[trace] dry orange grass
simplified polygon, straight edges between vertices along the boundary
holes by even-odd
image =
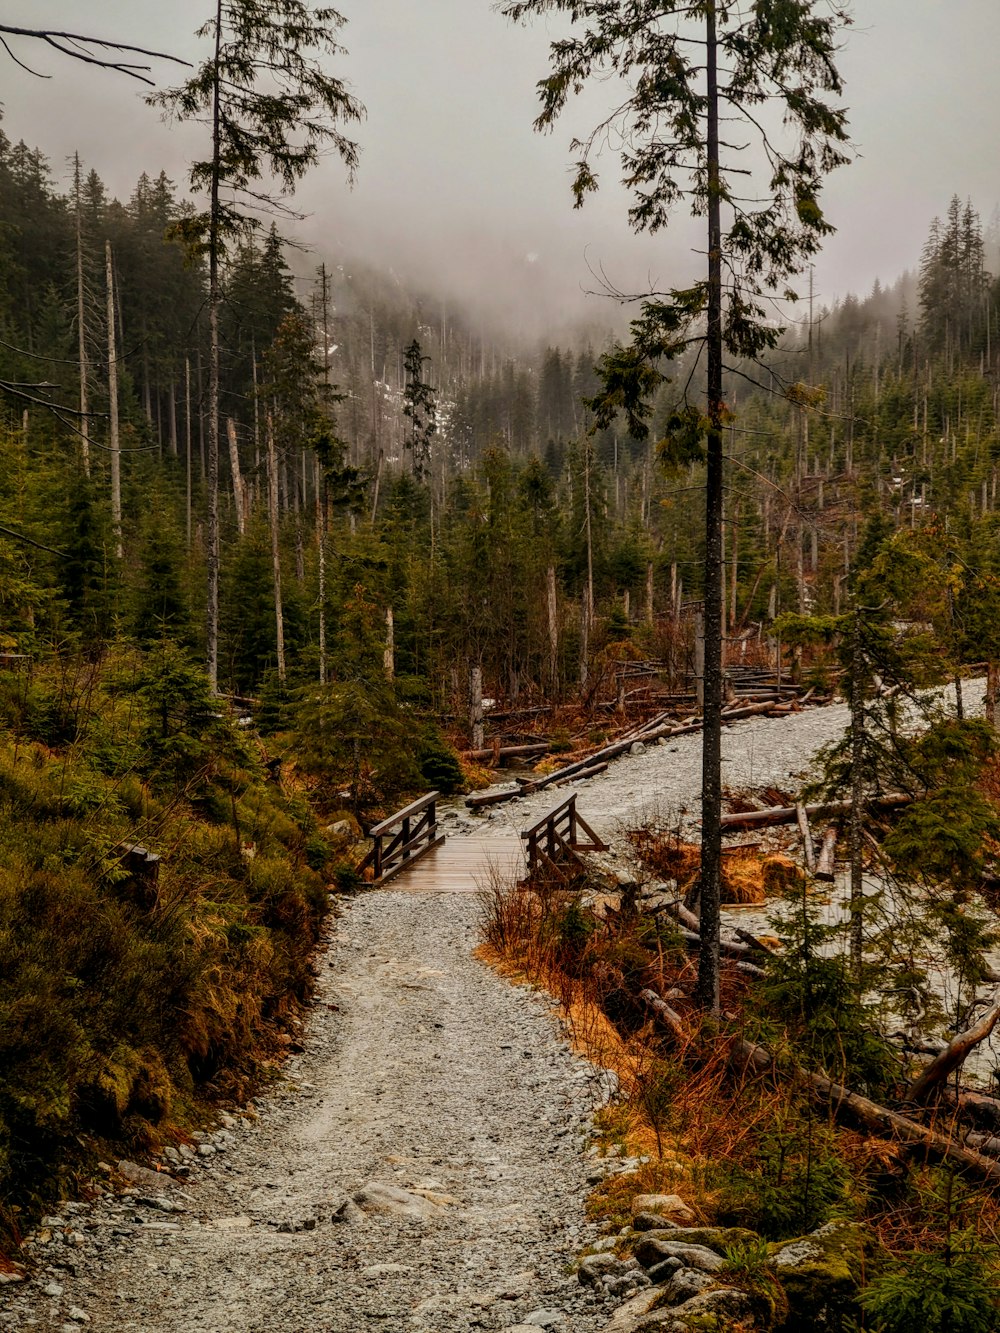
[[[700,871],[701,854],[699,845],[682,841],[674,835],[644,829],[631,832],[629,836],[642,864],[660,878],[675,880],[683,893],[693,884]],[[738,847],[724,850],[722,873],[723,902],[736,905],[760,904],[766,901],[765,863],[768,858],[756,849]]]

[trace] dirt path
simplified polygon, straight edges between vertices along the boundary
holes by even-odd
[[[509,1328],[526,1318],[562,1333],[591,1333],[607,1321],[595,1299],[566,1269],[591,1234],[582,1211],[591,1161],[581,1153],[590,1111],[603,1094],[600,1076],[568,1051],[545,999],[502,981],[471,956],[477,939],[475,897],[376,892],[351,903],[327,954],[304,1054],[292,1058],[275,1095],[260,1102],[258,1125],[233,1129],[227,1151],[203,1158],[188,1184],[155,1203],[155,1191],[141,1187],[131,1198],[61,1215],[50,1242],[37,1250],[43,1265],[36,1281],[0,1314],[0,1327],[51,1330],[83,1327],[163,1333],[356,1333],[360,1330],[449,1332]],[[331,1221],[347,1199],[372,1182],[391,1191],[372,1190],[363,1211],[347,1204],[347,1220]],[[388,1211],[374,1210],[380,1195]]]

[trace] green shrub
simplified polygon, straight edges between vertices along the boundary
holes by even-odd
[[[866,1327],[876,1333],[970,1333],[994,1333],[1000,1324],[1000,1302],[998,1250],[979,1241],[971,1230],[952,1235],[944,1248],[928,1253],[912,1252],[873,1279],[862,1294],[861,1303],[866,1316]]]

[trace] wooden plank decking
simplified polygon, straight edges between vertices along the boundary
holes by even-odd
[[[525,869],[524,853],[520,838],[516,835],[500,837],[471,836],[465,837],[453,834],[444,842],[426,853],[411,866],[400,871],[386,888],[391,892],[474,894],[486,881],[491,865],[496,865],[501,872],[508,876],[522,877]]]

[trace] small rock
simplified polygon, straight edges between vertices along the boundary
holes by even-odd
[[[353,1200],[348,1198],[334,1211],[331,1218],[332,1222],[354,1225],[364,1222],[365,1218],[364,1212]]]
[[[676,1256],[671,1256],[647,1270],[650,1280],[655,1284],[660,1284],[669,1280],[678,1271],[683,1268],[683,1261]]]
[[[386,1212],[397,1216],[423,1220],[440,1216],[443,1205],[410,1191],[394,1186],[378,1182],[368,1182],[354,1195],[354,1202],[366,1211]]]
[[[53,1298],[57,1298],[63,1294],[64,1287],[59,1282],[51,1281],[42,1288],[43,1294]]]
[[[630,755],[636,756],[646,753],[646,745],[640,741],[636,741],[631,746],[629,750]]]
[[[162,1191],[172,1187],[176,1184],[167,1173],[152,1170],[128,1159],[118,1161],[117,1168],[119,1173],[134,1184],[139,1185],[148,1190]]]
[[[690,1207],[677,1194],[638,1194],[633,1200],[632,1208],[635,1214],[648,1213],[661,1215],[684,1225],[694,1223],[697,1219]]]
[[[533,1329],[560,1329],[565,1326],[565,1315],[562,1311],[551,1309],[539,1309],[524,1316],[523,1323]]]
[[[618,1309],[605,1329],[603,1333],[631,1333],[640,1325],[640,1321],[649,1313],[661,1294],[659,1288],[652,1288],[633,1297]]]
[[[71,1306],[68,1311],[68,1315],[70,1320],[77,1324],[87,1324],[91,1322],[90,1316],[78,1306]]]
[[[578,1279],[582,1285],[596,1285],[605,1277],[618,1274],[622,1268],[621,1262],[612,1253],[598,1253],[586,1257],[580,1264],[578,1271]]]
[[[665,1274],[663,1279],[653,1278],[653,1273],[667,1267],[666,1263],[650,1271],[650,1276],[660,1288],[664,1302],[673,1307],[683,1304],[705,1291],[713,1288],[716,1284],[715,1280],[708,1274],[689,1267],[680,1267]]]

